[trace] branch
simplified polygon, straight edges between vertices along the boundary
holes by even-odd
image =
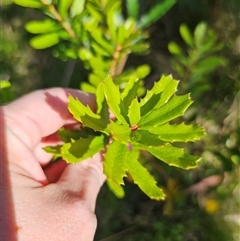
[[[115,52],[113,53],[113,57],[110,67],[110,73],[113,77],[114,76],[118,74],[120,73],[117,73],[117,64],[119,60],[120,55],[122,48],[121,44],[120,46],[119,44],[116,48]]]
[[[75,33],[73,29],[64,21],[62,17],[56,9],[54,5],[52,4],[49,5],[47,2],[47,0],[41,0],[42,4],[46,6],[50,12],[51,12],[56,19],[61,25],[68,33],[72,38],[75,38]]]

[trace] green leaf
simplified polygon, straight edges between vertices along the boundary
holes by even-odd
[[[13,93],[11,89],[11,83],[9,81],[5,80],[0,80],[0,105],[5,104],[13,100]]]
[[[165,144],[167,145],[156,147],[158,146],[150,146],[148,147],[144,146],[143,148],[148,151],[153,155],[162,161],[168,164],[168,165],[177,167],[185,169],[189,169],[194,168],[197,166],[197,162],[200,161],[201,158],[187,154],[185,153],[183,149],[175,147],[169,144]]]
[[[116,196],[116,197],[121,198],[123,198],[125,195],[124,190],[122,186],[116,184],[110,180],[107,180],[106,182],[109,188]]]
[[[72,4],[70,8],[70,15],[72,18],[76,16],[77,15],[81,14],[83,12],[85,3],[86,0],[73,0]]]
[[[127,82],[125,87],[121,95],[121,98],[123,102],[125,107],[128,108],[134,98],[136,97],[139,86],[139,79],[134,76],[132,76],[128,82]]]
[[[155,109],[148,114],[142,117],[139,123],[140,128],[145,128],[152,127],[163,124],[176,118],[177,117],[182,116],[187,108],[192,104],[192,102],[189,95],[178,96],[174,95],[165,105],[161,106],[161,108]]]
[[[200,138],[204,136],[204,132],[203,128],[199,126],[187,125],[183,124],[175,125],[171,125],[167,124],[163,125],[153,128],[149,128],[149,131],[154,134],[159,136],[160,139],[165,141],[172,142],[176,142],[178,141],[183,142],[199,140]]]
[[[139,66],[136,70],[136,74],[138,78],[144,78],[149,74],[151,70],[149,65],[143,65]]]
[[[179,45],[172,41],[168,44],[168,49],[171,54],[176,55],[181,55],[182,53],[182,51]]]
[[[171,75],[167,76],[162,76],[160,80],[154,84],[153,88],[147,92],[146,96],[140,101],[141,107],[141,116],[145,115],[154,109],[161,107],[163,105],[168,102],[168,101],[176,91],[178,86],[179,82],[173,79]]]
[[[108,29],[110,37],[114,43],[115,42],[117,41],[117,35],[116,30],[117,26],[115,18],[116,20],[117,16],[117,13],[111,11],[107,13],[107,21]]]
[[[64,143],[61,149],[61,153],[64,160],[69,163],[77,163],[91,157],[98,152],[104,149],[105,145],[105,141],[104,134],[100,136],[86,138],[82,138],[78,140],[74,140],[73,139],[71,143]]]
[[[94,87],[94,86],[89,84],[85,82],[83,82],[82,84],[81,82],[80,88],[81,90],[88,93],[92,93],[95,94],[96,92],[96,87]]]
[[[68,11],[73,1],[74,0],[59,0],[58,9],[58,10],[60,14],[63,19],[68,17]]]
[[[141,127],[137,130],[132,132],[131,135],[131,141],[134,143],[140,143],[146,146],[157,146],[164,145],[165,143],[164,141],[159,138],[160,137],[152,133],[147,130],[142,130]]]
[[[95,132],[91,129],[87,127],[83,127],[83,128],[75,130],[76,129],[72,129],[62,128],[58,131],[58,135],[62,141],[67,142],[71,142],[73,139],[76,140],[80,139],[82,136],[82,138],[86,138],[90,136],[91,135],[96,135],[96,132]]]
[[[59,25],[54,21],[50,19],[44,19],[46,20],[38,21],[32,21],[28,22],[25,26],[25,29],[29,32],[35,34],[42,34],[47,33],[54,32],[61,29],[60,25]]]
[[[195,67],[193,72],[195,73],[199,72],[198,73],[208,72],[212,71],[218,67],[223,66],[228,62],[225,60],[227,59],[216,56],[211,56],[213,57],[209,57],[198,62]]]
[[[104,34],[101,29],[96,28],[93,32],[91,28],[90,31],[90,32],[92,39],[93,37],[92,44],[95,41],[98,47],[96,50],[96,53],[101,54],[99,53],[103,52],[103,54],[107,56],[112,55],[114,51],[114,47],[110,41],[104,38]]]
[[[130,150],[127,145],[121,144],[117,142],[113,141],[108,147],[107,151],[105,155],[104,166],[104,172],[106,175],[108,180],[112,182],[119,187],[124,184],[123,178],[127,176],[126,172],[130,174],[133,177],[134,181],[150,198],[158,200],[163,199],[165,195],[161,189],[157,187],[156,182],[146,169],[138,161],[138,151]]]
[[[45,34],[39,35],[35,37],[34,37],[30,40],[30,44],[33,48],[38,49],[43,49],[54,46],[54,45],[58,44],[60,40],[59,41],[59,36],[58,34],[54,32],[54,33]]]
[[[131,130],[129,126],[125,125],[121,125],[117,123],[113,122],[112,121],[109,125],[109,129],[113,139],[121,143],[126,144],[129,142],[130,142],[130,138]]]
[[[69,102],[68,107],[69,111],[71,112],[75,119],[81,122],[84,126],[89,127],[95,130],[96,131],[106,132],[107,123],[106,120],[102,119],[100,115],[96,114],[91,110],[89,106],[86,106],[81,103],[76,97],[76,99],[72,96],[70,95],[68,98]]]
[[[61,152],[62,145],[59,145],[55,146],[49,146],[43,147],[43,151],[44,150],[49,153],[59,157],[62,155]]]
[[[130,151],[127,146],[128,145],[121,144],[115,141],[114,141],[108,146],[107,151],[104,155],[105,158],[103,163],[104,165],[104,173],[106,174],[107,178],[113,182],[117,185],[124,185],[123,178],[127,176],[125,171],[128,171],[128,164],[127,164],[130,160],[137,159],[138,157],[138,152]]]
[[[41,1],[37,0],[13,0],[14,3],[23,7],[34,8],[39,8],[43,7],[43,3],[42,5]]]
[[[194,39],[197,46],[200,46],[202,43],[206,35],[207,29],[207,24],[204,22],[200,23],[199,23],[195,29],[194,34]]]
[[[128,167],[129,171],[128,171],[133,179],[135,184],[137,184],[141,190],[151,198],[151,199],[160,200],[165,198],[165,194],[163,192],[161,188],[160,188],[156,185],[156,181],[153,176],[149,173],[147,169],[143,167],[141,163],[135,158],[128,162]]]
[[[135,19],[139,18],[138,17],[139,7],[139,1],[137,0],[128,0],[126,1],[126,5],[128,16],[129,17]]]
[[[142,16],[138,24],[138,27],[141,28],[145,28],[152,24],[154,22],[161,18],[171,7],[175,4],[176,0],[164,0],[164,1],[158,4],[154,7],[146,14]]]
[[[193,38],[191,33],[187,26],[185,24],[181,24],[180,26],[180,30],[179,28],[181,36],[187,44],[191,47],[193,46]]]
[[[103,85],[98,85],[96,93],[97,110],[97,114],[101,116],[101,117],[105,122],[106,123],[108,124],[109,122],[109,112],[108,107],[104,94]]]
[[[140,105],[137,98],[135,98],[132,102],[130,106],[129,105],[128,115],[131,126],[132,125],[138,124],[139,121],[141,117],[140,114]]]
[[[113,82],[111,76],[108,76],[103,82],[103,86],[106,99],[109,106],[111,110],[117,119],[122,123],[128,125],[126,110],[124,106],[120,97],[119,87],[116,86]]]

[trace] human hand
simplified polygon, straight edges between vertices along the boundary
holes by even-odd
[[[1,201],[0,206],[1,220],[0,240],[41,241],[88,241],[93,240],[96,228],[97,222],[94,212],[96,199],[100,188],[105,180],[100,154],[95,155],[94,157],[74,165],[68,165],[62,160],[55,163],[50,163],[52,156],[43,151],[42,147],[47,144],[53,144],[59,141],[56,134],[57,130],[63,126],[74,123],[73,119],[67,108],[67,98],[70,93],[84,103],[94,108],[94,97],[79,91],[67,89],[55,88],[43,91],[37,91],[23,97],[1,108],[0,117],[1,124],[0,128],[1,160],[1,177],[0,189]]]

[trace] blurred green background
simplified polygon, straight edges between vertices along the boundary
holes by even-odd
[[[206,136],[202,141],[186,146],[191,153],[204,156],[197,169],[188,171],[170,167],[148,156],[146,164],[157,179],[159,184],[167,194],[167,199],[161,202],[153,201],[143,194],[130,180],[126,180],[126,197],[118,200],[104,185],[98,199],[96,211],[98,220],[98,226],[95,241],[116,241],[120,240],[133,241],[163,240],[168,241],[240,241],[240,101],[240,5],[239,0],[194,0],[178,0],[176,5],[158,21],[149,27],[151,48],[149,54],[142,56],[130,56],[126,65],[134,67],[143,64],[150,64],[152,71],[145,81],[146,87],[151,87],[154,81],[158,80],[161,74],[172,74],[175,78],[180,79],[180,92],[191,92],[194,103],[186,114],[184,121],[189,122],[194,121],[204,126],[206,130]],[[80,82],[87,79],[88,73],[79,60],[62,61],[53,57],[51,48],[41,51],[32,49],[28,42],[31,36],[24,28],[25,23],[31,20],[42,18],[42,13],[38,10],[23,8],[13,4],[8,0],[1,0],[1,34],[0,79],[8,82],[1,82],[1,87],[6,88],[11,82],[11,90],[6,98],[13,99],[36,89],[58,86],[69,86],[73,88],[79,88]],[[221,46],[214,52],[209,51],[201,56],[201,66],[194,64],[196,53],[203,49],[195,49],[190,47],[179,31],[180,24],[185,24],[192,34],[200,23],[205,23],[210,30],[209,34],[216,37],[216,46]],[[144,1],[140,0],[140,11],[143,13],[160,1],[154,0]],[[183,70],[178,65],[184,57],[194,61]],[[169,43],[175,43],[181,50],[181,55],[169,47]],[[212,55],[217,61],[209,60]],[[209,42],[207,37],[203,47]]]

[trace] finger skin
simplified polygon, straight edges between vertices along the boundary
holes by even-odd
[[[77,90],[70,89],[56,88],[51,89],[43,90],[36,91],[27,95],[22,97],[16,101],[13,102],[3,108],[6,124],[10,126],[13,132],[18,136],[22,138],[24,142],[28,147],[32,148],[41,141],[42,138],[50,135],[56,132],[60,128],[71,121],[74,121],[72,116],[67,109],[68,97],[70,94],[77,98],[84,104],[89,106],[94,109],[95,101],[94,96]]]
[[[75,165],[71,164],[68,165],[63,161],[53,164],[48,164],[46,160],[50,157],[44,157],[45,161],[39,159],[44,156],[36,150],[42,148],[43,138],[46,142],[49,136],[54,136],[57,130],[64,125],[74,123],[73,119],[67,108],[67,97],[70,92],[73,96],[77,96],[86,106],[88,104],[93,110],[95,101],[93,96],[74,90],[55,88],[52,89],[34,92],[19,99],[8,105],[1,108],[3,114],[1,120],[1,126],[5,126],[1,136],[5,139],[1,143],[1,165],[5,163],[4,173],[6,173],[5,184],[0,186],[2,195],[10,197],[1,208],[7,211],[8,215],[12,217],[8,224],[4,226],[5,230],[9,237],[14,232],[9,233],[7,227],[16,232],[17,241],[39,240],[43,241],[48,240],[55,241],[92,241],[95,233],[97,222],[94,212],[96,199],[99,191],[105,179],[103,172],[102,159],[100,153],[91,158]],[[3,240],[15,240],[11,238],[4,238]],[[3,232],[1,227],[0,238]],[[3,215],[0,220],[4,220]]]

